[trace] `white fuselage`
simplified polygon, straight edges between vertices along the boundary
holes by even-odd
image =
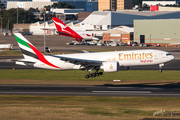
[[[102,34],[104,31],[101,32],[97,31],[74,31],[77,33],[86,40],[98,40],[100,39],[96,37],[97,35],[102,36]]]
[[[169,53],[165,51],[149,49],[150,50],[138,50],[122,51],[104,52],[86,53],[71,54],[57,55],[55,56],[60,56],[77,59],[89,60],[106,62],[113,61],[117,61],[119,64],[119,66],[125,66],[129,67],[131,66],[150,65],[163,64],[171,61],[174,60],[175,57]],[[49,69],[63,70],[76,69],[81,69],[81,66],[65,61],[63,61],[59,58],[51,56],[45,56],[46,59],[53,64],[59,67],[60,68],[56,68],[48,65],[42,62],[37,60],[33,66],[35,67]]]

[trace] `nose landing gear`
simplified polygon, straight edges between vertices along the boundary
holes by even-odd
[[[162,72],[162,68],[159,68],[159,72],[161,73]]]
[[[162,70],[163,65],[164,67],[164,62],[163,64],[159,64],[159,71],[161,74]]]

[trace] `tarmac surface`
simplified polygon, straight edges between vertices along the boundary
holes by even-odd
[[[53,85],[0,85],[0,94],[3,95],[44,95],[73,96],[121,96],[154,97],[180,97],[180,90],[179,85],[173,85],[151,86],[140,84],[137,84],[133,85],[114,85],[92,86],[81,86]],[[141,47],[119,46],[115,46],[117,47],[109,46],[101,46],[71,45],[65,45],[66,42],[70,42],[74,39],[61,36],[46,36],[46,46],[47,46],[52,49],[58,51],[81,52],[83,52],[78,49],[101,49],[122,50],[145,49],[157,49],[167,51],[174,55],[176,58],[175,60],[168,64],[163,67],[163,70],[180,70],[180,48],[174,47]],[[10,69],[14,68],[19,69],[35,69],[32,67],[28,67],[15,65],[15,63],[11,60],[14,59],[19,59],[24,58],[21,56],[0,56],[0,69]],[[44,46],[44,36],[25,36],[28,40],[40,50],[43,51]],[[15,36],[0,36],[0,44],[13,44],[15,50],[20,50],[14,37]],[[144,66],[130,67],[130,70],[159,70],[158,65],[153,65],[155,66]]]
[[[79,86],[72,85],[74,86],[68,85],[0,85],[0,95],[46,95],[65,96],[112,96],[137,97],[180,97],[180,88],[172,85],[173,86],[161,85],[163,86],[159,86],[149,85],[151,86],[141,84],[137,85],[114,85],[94,86],[88,86],[82,85],[84,86],[77,85]]]

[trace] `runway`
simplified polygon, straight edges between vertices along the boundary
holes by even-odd
[[[168,86],[164,85],[160,86],[152,85],[151,86],[144,84],[139,84],[137,85],[112,85],[92,86],[82,86],[54,85],[0,85],[0,95],[45,95],[66,96],[104,96],[133,97],[180,97],[180,89],[179,85],[172,85]],[[12,68],[19,69],[37,69],[33,67],[22,66],[16,65],[14,61],[11,60],[14,59],[20,59],[23,57],[19,56],[20,57],[14,56],[0,56],[0,69],[14,69]],[[179,52],[175,52],[171,53],[176,57],[176,59],[163,67],[163,70],[180,70],[180,56]],[[152,66],[142,66],[130,67],[130,70],[157,70],[159,69],[158,65],[154,65]]]
[[[180,97],[180,89],[179,87],[171,86],[142,86],[122,85],[118,85],[112,86],[114,85],[108,86],[81,86],[59,85],[0,85],[0,95],[46,95],[65,96],[114,96],[133,97],[176,97]]]

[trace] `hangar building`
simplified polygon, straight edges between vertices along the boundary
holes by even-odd
[[[175,11],[177,12],[171,11],[159,11],[155,12],[149,11],[123,11],[119,12],[103,11],[94,11],[85,19],[81,22],[80,27],[85,30],[107,30],[113,27],[122,26],[133,26],[133,20],[142,19],[176,19],[180,19],[180,11]]]
[[[160,44],[162,46],[171,45],[175,45],[180,44],[180,19],[155,19],[153,20],[134,20],[134,41],[140,43],[149,43],[153,45],[156,44]]]
[[[127,43],[131,41],[129,40],[133,40],[133,38],[134,28],[125,26],[118,26],[120,27],[116,27],[108,31],[103,33],[103,43],[113,42],[120,43]]]

